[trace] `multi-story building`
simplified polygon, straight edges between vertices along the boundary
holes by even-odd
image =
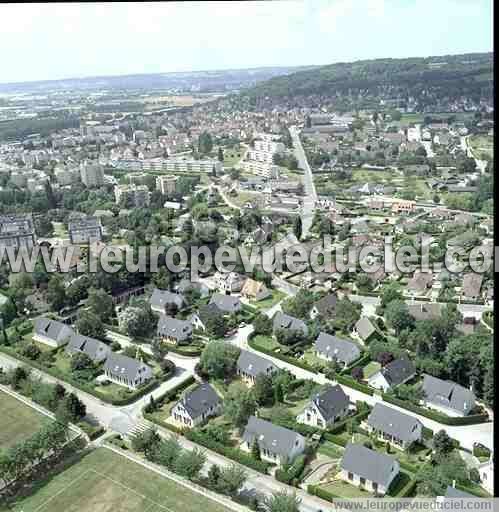
[[[156,189],[161,192],[162,195],[167,195],[174,194],[176,191],[178,177],[173,175],[166,175],[164,176],[160,176],[156,178]]]
[[[78,168],[68,168],[64,166],[57,166],[54,171],[55,177],[58,184],[62,186],[67,186],[80,181],[80,172]]]
[[[32,248],[36,242],[34,224],[31,215],[5,215],[0,217],[0,246],[11,247],[23,247]]]
[[[69,223],[69,232],[70,242],[73,244],[84,244],[88,243],[91,244],[95,242],[100,242],[102,238],[102,228],[100,219],[93,217],[87,217],[85,218],[76,219]]]
[[[130,174],[127,176],[128,180],[131,185],[145,185],[147,184],[147,180],[149,175],[147,173],[139,172],[138,173],[134,173]]]
[[[143,185],[116,185],[114,188],[115,199],[116,203],[125,207],[134,207],[138,208],[147,206],[149,204],[150,196],[147,186]]]
[[[248,160],[242,162],[242,166],[245,171],[249,173],[274,179],[279,179],[280,175],[280,170],[278,166],[272,164],[272,162],[266,162],[255,160]]]
[[[96,187],[104,185],[104,171],[102,165],[95,163],[83,162],[80,168],[81,180],[86,187]]]

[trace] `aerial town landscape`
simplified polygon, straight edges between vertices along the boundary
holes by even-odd
[[[0,83],[0,510],[22,512],[211,511],[324,512],[340,500],[490,498],[494,497],[494,201],[494,61],[492,52],[421,57],[366,59],[327,65],[281,66],[213,71],[146,74]],[[222,250],[237,253],[231,268],[214,263]],[[398,262],[404,251],[414,255],[409,270]],[[388,265],[387,244],[397,253],[397,265]],[[132,266],[143,250],[148,259],[143,268]],[[280,265],[269,266],[266,257],[281,258]],[[297,264],[290,260],[297,252],[304,256]]]

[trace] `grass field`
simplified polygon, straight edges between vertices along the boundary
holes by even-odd
[[[43,415],[27,405],[0,390],[0,449],[7,448],[15,444],[28,438],[39,430],[45,424],[51,421],[48,417]]]
[[[381,369],[381,365],[377,362],[376,361],[372,361],[366,365],[363,369],[364,379],[368,379],[370,377],[375,373]]]
[[[175,511],[190,512],[225,512],[229,510],[225,507],[143,467],[138,464],[101,447],[87,455],[80,461],[54,476],[49,476],[43,486],[39,487],[29,496],[19,499],[11,509],[17,512],[171,512]]]

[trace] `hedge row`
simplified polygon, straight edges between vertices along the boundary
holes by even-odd
[[[263,347],[254,342],[253,337],[253,332],[248,337],[248,345],[253,349],[273,357],[280,360],[316,374],[319,373],[317,370],[308,364],[300,361],[295,358],[283,355],[279,353],[274,352]]]
[[[350,376],[344,375],[338,375],[334,378],[337,382],[346,386],[352,388],[369,395],[373,396],[375,391],[368,386],[364,384],[358,382]]]
[[[329,433],[330,432],[325,432],[323,435],[324,439],[333,443],[339,445],[345,448],[348,442],[341,437],[337,435]]]
[[[226,446],[216,441],[202,432],[194,430],[189,430],[184,433],[184,435],[187,439],[195,443],[203,446],[224,456],[263,474],[268,474],[268,470],[270,466],[267,462],[255,459],[250,455],[237,448]]]
[[[340,372],[341,375],[350,374],[353,369],[357,367],[363,368],[363,367],[371,361],[371,358],[369,354],[366,354],[361,356],[356,360]]]
[[[168,351],[180,355],[188,357],[198,357],[200,356],[202,352],[202,348],[198,347],[197,346],[195,350],[190,349],[186,349],[181,346],[168,346]]]
[[[275,473],[275,478],[279,481],[292,486],[298,487],[304,470],[306,465],[307,459],[306,455],[302,454],[296,458],[293,464],[286,470],[282,468],[278,468]]]
[[[309,484],[307,487],[307,492],[312,495],[314,495],[318,497],[327,501],[332,502],[336,498],[340,498],[341,500],[341,497],[334,494],[318,486]]]
[[[172,377],[173,372],[161,379],[153,378],[147,385],[140,388],[127,397],[122,399],[110,399],[107,395],[94,390],[93,388],[71,378],[67,375],[54,368],[49,368],[19,354],[15,351],[4,346],[0,345],[0,351],[36,369],[62,381],[109,404],[116,406],[125,406],[130,404],[157,388],[161,383]]]
[[[417,484],[417,480],[415,479],[410,479],[408,483],[403,486],[399,491],[390,496],[399,498],[410,497],[413,493],[415,489]]]
[[[366,417],[370,414],[371,410],[370,408],[366,408],[366,409],[359,412],[336,423],[328,430],[330,434],[335,434],[343,431],[348,422],[354,421],[360,424]]]
[[[447,425],[457,426],[478,424],[488,422],[489,418],[487,413],[473,415],[462,417],[451,417],[436,411],[431,410],[418,406],[406,401],[398,399],[384,393],[383,392],[382,397],[385,402],[391,403],[412,412],[428,418],[437,422]]]

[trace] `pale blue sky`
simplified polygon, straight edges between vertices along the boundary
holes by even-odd
[[[0,4],[0,43],[1,55],[0,82],[24,81],[88,76],[290,65],[325,64],[371,58],[422,56],[491,51],[493,47],[492,16],[492,0],[278,0],[247,2],[196,2],[129,4],[96,3],[92,4]]]

